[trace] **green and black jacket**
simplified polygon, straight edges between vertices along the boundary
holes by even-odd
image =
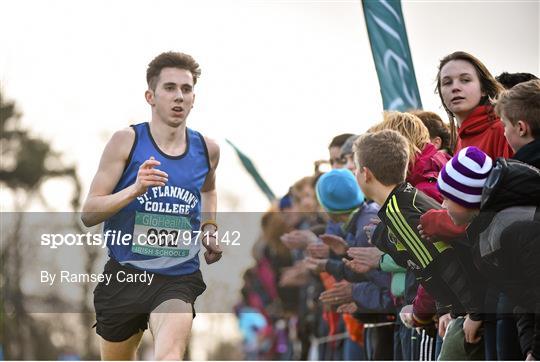
[[[476,283],[470,271],[474,270],[472,263],[472,258],[463,258],[447,243],[443,241],[429,241],[422,238],[417,230],[422,215],[429,210],[443,208],[436,201],[419,191],[408,183],[403,183],[396,186],[380,209],[378,216],[385,225],[387,231],[385,237],[384,249],[399,265],[411,269],[415,274],[418,280],[437,301],[442,306],[452,306],[452,310],[457,314],[470,313],[478,319],[482,304],[482,292],[473,287]]]
[[[452,246],[442,241],[431,242],[421,238],[417,228],[420,222],[421,215],[432,209],[441,209],[442,207],[433,199],[420,192],[408,183],[402,183],[395,188],[379,211],[378,215],[388,228],[388,237],[391,243],[394,247],[394,253],[400,254],[399,260],[407,260],[407,265],[404,266],[412,269],[423,270],[429,265],[442,253]]]

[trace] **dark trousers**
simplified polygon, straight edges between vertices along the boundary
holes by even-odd
[[[365,338],[365,347],[367,359],[376,361],[381,360],[393,360],[393,349],[389,347],[393,345],[394,337],[394,325],[385,325],[383,326],[365,328],[364,334]]]
[[[411,360],[411,339],[412,329],[407,328],[406,326],[402,324],[400,319],[398,317],[398,321],[395,326],[394,335],[394,355],[393,360],[398,361]]]

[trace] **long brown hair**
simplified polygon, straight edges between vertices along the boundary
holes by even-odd
[[[485,93],[485,96],[481,98],[479,105],[490,105],[489,114],[490,121],[495,120],[496,116],[493,111],[492,102],[504,88],[493,76],[482,62],[474,56],[468,53],[462,51],[458,51],[445,56],[440,62],[436,79],[437,85],[435,91],[440,96],[441,102],[449,118],[451,138],[451,145],[452,151],[455,147],[457,138],[457,133],[454,114],[450,111],[444,102],[441,92],[441,81],[440,77],[442,68],[449,62],[455,60],[462,60],[471,64],[475,69],[481,85],[481,91]]]
[[[277,208],[273,208],[263,215],[261,220],[262,234],[264,240],[273,253],[281,257],[290,257],[290,251],[287,246],[284,245],[280,238],[284,234],[288,232],[292,229],[286,222],[286,215],[278,210]]]

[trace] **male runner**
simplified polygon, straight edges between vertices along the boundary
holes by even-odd
[[[99,283],[94,292],[97,332],[101,339],[101,357],[105,360],[133,360],[143,333],[149,323],[154,339],[154,358],[158,360],[183,359],[194,313],[193,305],[196,299],[206,288],[200,272],[198,255],[201,241],[207,250],[204,255],[208,264],[218,261],[222,254],[213,234],[218,231],[215,219],[217,200],[215,185],[215,172],[219,158],[219,146],[213,141],[186,127],[186,121],[195,101],[194,86],[200,74],[199,64],[190,56],[182,53],[169,52],[160,54],[148,65],[145,97],[152,110],[151,121],[135,125],[116,132],[106,146],[83,208],[82,220],[87,227],[104,222],[104,236],[130,235],[127,242],[112,238],[106,238],[110,258],[103,272],[112,275],[112,283]],[[151,238],[166,235],[169,239]],[[148,274],[153,276],[149,284]],[[198,235],[199,230],[207,235]]]

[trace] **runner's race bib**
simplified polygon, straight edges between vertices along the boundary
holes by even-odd
[[[191,256],[199,250],[198,240],[193,235],[191,225],[189,219],[183,216],[155,214],[150,213],[136,212],[133,236],[132,248],[132,252],[148,256],[163,257],[172,257],[185,258]]]

